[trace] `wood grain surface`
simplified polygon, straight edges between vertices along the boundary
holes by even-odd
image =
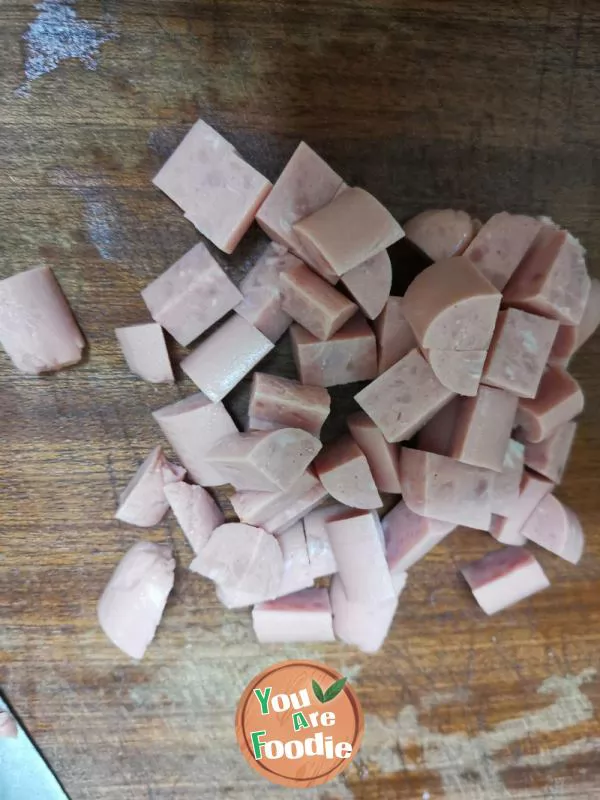
[[[248,613],[224,611],[208,583],[186,571],[191,555],[173,519],[146,533],[113,520],[117,494],[150,448],[162,440],[149,412],[192,391],[191,383],[155,388],[127,374],[112,328],[147,319],[139,291],[199,238],[172,203],[153,188],[149,180],[192,122],[200,115],[229,137],[249,161],[274,179],[301,138],[317,149],[347,181],[372,190],[401,220],[427,207],[462,206],[484,217],[500,209],[549,214],[584,240],[591,270],[600,276],[600,3],[581,0],[420,0],[303,0],[106,0],[99,2],[0,0],[0,270],[2,277],[43,262],[54,268],[88,339],[86,362],[52,377],[19,376],[0,355],[0,685],[52,764],[73,800],[195,800],[199,798],[327,798],[331,800],[502,800],[506,798],[597,798],[600,794],[599,656],[600,650],[600,336],[574,360],[573,371],[586,390],[587,406],[560,496],[581,515],[588,549],[578,569],[536,550],[553,584],[549,590],[492,619],[484,618],[457,573],[457,565],[495,547],[488,535],[458,531],[412,570],[391,635],[381,653],[369,658],[342,646],[259,647],[253,640]],[[234,712],[247,680],[271,663],[294,656],[318,658],[352,678],[366,713],[366,734],[361,756],[335,784],[302,792],[268,785],[246,765],[234,741]],[[95,620],[95,602],[119,558],[140,537],[173,543],[178,559],[177,580],[158,636],[141,665],[133,663],[106,641]],[[239,278],[264,240],[253,230],[226,265]],[[265,367],[291,376],[290,352],[284,342]],[[246,386],[229,403],[239,419],[243,416]],[[335,391],[337,410],[350,408],[346,392]]]

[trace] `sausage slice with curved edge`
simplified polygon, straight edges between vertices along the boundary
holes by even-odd
[[[462,210],[446,209],[435,209],[422,212],[409,220],[404,226],[406,237],[421,249],[433,261],[437,261],[462,254],[474,237],[478,228],[477,224],[468,213]]]
[[[401,488],[399,474],[399,445],[388,443],[376,424],[363,412],[357,412],[347,417],[347,424],[351,435],[365,455],[378,491],[396,494],[401,493]]]
[[[454,351],[446,350],[430,350],[423,350],[423,352],[437,378],[443,386],[453,392],[466,396],[475,396],[478,391],[487,355],[487,350]]]
[[[584,409],[584,398],[582,390],[576,380],[560,367],[549,366],[542,378],[538,392],[534,399],[522,399],[519,404],[516,419],[516,425],[520,427],[527,442],[538,443],[549,437],[558,426],[573,419]]]
[[[185,476],[186,470],[169,462],[165,456],[161,447],[157,446],[147,457],[144,461],[119,497],[119,504],[115,517],[124,522],[142,527],[151,527],[159,523],[169,508],[169,503],[165,495],[164,488],[169,483],[181,481]]]
[[[185,536],[196,555],[207,542],[213,530],[224,522],[224,517],[223,513],[211,495],[202,487],[180,481],[167,484],[164,488],[165,496]]]
[[[406,320],[402,311],[403,297],[391,296],[388,300],[381,313],[375,321],[375,328],[378,351],[378,374],[382,374],[418,345],[410,326]]]
[[[374,509],[383,505],[365,455],[350,435],[346,435],[326,446],[315,460],[315,470],[325,490],[336,500],[352,508],[365,509]]]
[[[132,373],[151,383],[174,383],[174,376],[162,328],[158,323],[144,323],[115,329],[115,333],[127,364]]]
[[[584,535],[578,519],[574,512],[563,504],[552,494],[547,494],[538,505],[523,527],[522,532],[526,539],[535,543],[573,564],[577,564],[582,556],[584,547]]]
[[[509,504],[498,514],[493,514],[489,532],[498,542],[505,544],[521,544],[525,543],[525,538],[521,532],[524,525],[542,499],[554,489],[554,483],[541,476],[535,475],[525,470],[521,482],[519,495],[517,501]]]
[[[366,317],[372,320],[380,315],[390,295],[392,284],[392,265],[388,253],[384,250],[346,273],[342,276],[341,281],[350,293]]]
[[[567,325],[560,325],[550,356],[550,362],[559,365],[566,366],[570,359],[593,334],[600,324],[600,281],[592,277],[589,297],[581,321],[577,326]]]
[[[555,482],[559,484],[568,461],[577,427],[576,422],[570,421],[558,426],[549,437],[538,443],[526,443],[524,453],[525,463],[529,468]]]

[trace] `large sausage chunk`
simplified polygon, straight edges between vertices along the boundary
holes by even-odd
[[[406,320],[402,311],[403,297],[393,297],[389,298],[383,310],[375,321],[375,328],[378,351],[378,374],[381,374],[410,352],[417,344],[415,337],[410,326]]]
[[[467,464],[501,472],[517,410],[518,398],[499,389],[482,386],[475,397],[467,397],[461,398],[452,441],[450,456]]]
[[[565,506],[552,494],[547,494],[538,505],[523,527],[522,532],[526,539],[533,542],[566,560],[574,564],[578,563],[582,555],[584,547],[584,536],[578,519],[572,510]]]
[[[544,374],[537,394],[534,399],[521,399],[517,413],[516,423],[522,430],[526,441],[536,443],[548,438],[558,426],[576,417],[584,409],[584,397],[578,382],[564,370],[558,367],[550,366]]]
[[[366,457],[370,469],[377,489],[382,492],[397,494],[401,493],[401,488],[399,476],[399,444],[389,444],[379,429],[371,419],[363,412],[357,412],[347,417],[347,424],[351,435]]]
[[[547,438],[538,443],[526,443],[524,456],[526,465],[531,469],[556,483],[560,482],[569,458],[577,426],[575,422],[571,421],[558,426]]]
[[[304,385],[294,380],[255,371],[253,376],[251,393],[248,412],[249,416],[249,428],[267,430],[285,427],[300,428],[317,437],[320,435],[321,429],[330,412],[331,400],[329,393],[324,387]]]
[[[383,644],[391,626],[398,603],[400,589],[395,597],[376,602],[358,602],[349,600],[340,575],[334,575],[330,587],[330,599],[333,616],[333,627],[336,638],[347,644],[354,645],[364,652],[369,653],[377,652]],[[404,584],[407,577],[404,573]]]
[[[600,281],[592,277],[589,297],[581,321],[577,326],[567,325],[561,325],[556,336],[550,357],[550,361],[558,365],[566,366],[570,359],[593,334],[600,323]]]
[[[489,530],[490,534],[499,542],[505,544],[522,544],[526,541],[521,531],[525,523],[542,499],[554,489],[554,484],[545,478],[525,471],[522,477],[518,499],[505,506],[503,510],[494,514]]]
[[[119,504],[115,517],[123,522],[143,527],[151,527],[159,523],[170,506],[163,490],[167,484],[183,480],[185,473],[185,469],[170,463],[164,455],[162,449],[159,445],[147,457],[119,497]]]
[[[154,383],[174,383],[174,377],[162,328],[156,323],[144,323],[115,329],[115,333],[128,366],[131,372],[147,381]]]
[[[389,254],[384,250],[346,273],[342,277],[342,282],[359,306],[366,317],[374,320],[382,311],[390,295],[392,283],[392,268]]]
[[[405,501],[401,501],[382,519],[382,528],[385,536],[387,561],[393,578],[403,574],[422,558],[451,532],[456,528],[455,524],[432,519],[418,514],[410,510]]]
[[[475,236],[477,229],[477,224],[467,212],[461,210],[445,209],[435,209],[422,212],[409,220],[404,226],[406,237],[416,245],[434,262],[462,254]]]
[[[380,507],[382,502],[368,464],[367,458],[351,436],[347,435],[326,446],[315,460],[315,469],[320,480],[327,492],[336,500],[352,508],[373,509]]]
[[[278,599],[261,603],[255,606],[252,613],[253,628],[259,643],[308,642],[323,642],[335,640],[332,624],[332,613],[327,588],[313,588],[305,589]]]

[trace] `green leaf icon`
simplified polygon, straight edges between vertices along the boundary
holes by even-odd
[[[313,691],[317,699],[322,703],[326,702],[324,694],[322,690],[317,681],[313,679],[312,684]]]
[[[328,702],[334,699],[343,689],[347,681],[347,677],[343,677],[332,684],[326,691],[324,695],[324,702]]]

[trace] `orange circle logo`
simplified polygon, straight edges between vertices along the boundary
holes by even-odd
[[[354,690],[340,673],[323,664],[307,660],[281,662],[265,670],[254,678],[243,693],[236,715],[236,733],[242,753],[251,766],[273,783],[289,787],[311,787],[327,783],[347,767],[359,750],[364,732],[364,720],[360,703]]]

